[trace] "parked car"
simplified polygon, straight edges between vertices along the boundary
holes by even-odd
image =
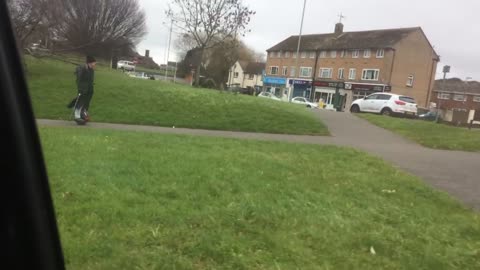
[[[266,98],[278,101],[281,101],[281,99],[277,97],[273,94],[268,92],[262,92],[257,96],[260,98]]]
[[[420,114],[418,117],[419,119],[427,121],[436,121],[437,115],[437,113],[435,112],[430,111],[424,114]],[[440,119],[441,121],[441,117],[439,117]]]
[[[124,60],[122,60],[117,62],[117,69],[120,69],[128,71],[134,71],[135,69],[135,64],[133,62]]]
[[[374,113],[379,113],[385,115],[398,115],[414,117],[417,115],[417,105],[414,99],[410,97],[396,94],[380,92],[372,94],[362,99],[355,100],[350,107],[350,111],[353,113],[367,112]]]
[[[296,97],[292,99],[292,103],[305,105],[308,108],[317,108],[320,106],[316,103],[315,103],[308,101],[306,98],[302,97]]]
[[[128,73],[130,77],[135,78],[150,80],[155,80],[154,76],[146,74],[145,72],[130,72]]]

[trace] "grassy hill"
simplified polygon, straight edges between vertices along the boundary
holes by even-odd
[[[312,112],[302,106],[265,100],[259,98],[220,92],[215,90],[199,89],[181,85],[158,81],[154,81],[131,78],[119,71],[99,67],[96,73],[95,86],[95,93],[90,111],[93,121],[98,122],[104,122],[197,128],[205,129],[278,133],[322,135],[328,134],[326,127],[316,118]],[[35,59],[27,57],[27,71],[33,105],[37,118],[60,119],[69,119],[71,112],[65,105],[76,95],[75,79],[73,73],[76,66],[59,61],[48,59]]]

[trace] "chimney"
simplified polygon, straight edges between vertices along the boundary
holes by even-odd
[[[334,32],[336,36],[338,36],[342,34],[343,34],[344,25],[341,23],[337,23],[335,26],[335,32]]]
[[[150,50],[146,50],[145,53],[145,57],[149,58],[149,56]]]

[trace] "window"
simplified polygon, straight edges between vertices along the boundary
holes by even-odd
[[[412,75],[408,76],[408,77],[406,85],[409,87],[413,87],[414,81],[414,75]]]
[[[310,67],[301,67],[300,70],[300,77],[311,77],[312,75],[312,68]]]
[[[352,58],[359,58],[359,52],[360,54],[359,50],[355,50],[353,51],[352,52]]]
[[[390,100],[392,96],[387,94],[379,94],[376,99],[379,100]]]
[[[320,54],[320,58],[326,58],[327,56],[327,52],[325,51],[321,51]]]
[[[445,100],[449,100],[451,97],[452,96],[448,93],[438,93],[437,98],[440,99]]]
[[[350,69],[349,72],[349,79],[352,80],[356,80],[356,69]]]
[[[364,58],[370,58],[371,56],[371,50],[369,49],[365,50],[364,51]]]
[[[410,97],[405,96],[401,96],[398,98],[402,101],[409,103],[414,104],[416,103],[414,99]]]
[[[455,94],[453,98],[455,101],[466,101],[466,96],[464,95],[459,94]]]
[[[340,68],[339,70],[338,68],[338,79],[344,79],[344,68]]]
[[[337,51],[331,51],[330,54],[331,58],[336,58],[337,56]]]
[[[301,52],[301,58],[306,58],[307,57],[307,53],[305,52]]]
[[[480,102],[480,96],[473,96],[473,102]]]
[[[275,52],[270,52],[270,58],[275,58]]]
[[[277,75],[279,71],[279,67],[277,66],[271,66],[270,74],[273,75]]]
[[[374,94],[369,96],[368,96],[364,99],[369,100],[376,100],[378,96],[378,94]]]
[[[315,54],[316,56],[315,52],[310,52],[310,58],[315,58]]]
[[[322,78],[332,78],[333,69],[331,68],[321,68],[320,70],[319,77]]]
[[[342,50],[340,54],[341,59],[342,58],[346,57],[346,51],[344,50]]]
[[[384,58],[385,50],[383,49],[378,49],[376,53],[376,58]]]
[[[297,58],[297,52],[293,52],[292,54],[292,58]]]
[[[280,58],[282,57],[282,52],[280,51],[278,52],[277,53],[277,57]]]
[[[292,77],[296,77],[296,68],[295,67],[291,67],[290,70],[290,76]]]
[[[288,67],[284,66],[282,71],[282,75],[285,76],[289,75],[288,74]]]
[[[239,76],[239,72],[234,72],[234,78],[238,78]]]
[[[286,52],[285,53],[285,58],[289,58],[290,56],[290,52],[288,51]]]
[[[249,74],[249,75],[248,79],[251,80],[255,79],[254,78],[254,74]]]
[[[377,69],[364,69],[362,73],[362,80],[378,81],[379,77],[379,72],[381,72]]]

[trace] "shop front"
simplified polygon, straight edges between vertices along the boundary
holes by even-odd
[[[287,86],[287,80],[286,78],[274,77],[264,77],[263,84],[263,91],[268,92],[269,92],[280,98],[282,98],[285,94],[286,96]]]
[[[345,106],[346,96],[347,98],[347,93],[344,88],[344,82],[328,81],[314,81],[315,91],[315,97],[314,95],[315,102],[319,102],[324,104],[326,109],[331,109],[329,110],[338,109],[343,110]]]
[[[312,87],[312,85],[311,80],[306,80],[290,79],[289,82],[290,87],[290,91],[293,91],[292,98],[299,97],[305,97],[309,99]]]

